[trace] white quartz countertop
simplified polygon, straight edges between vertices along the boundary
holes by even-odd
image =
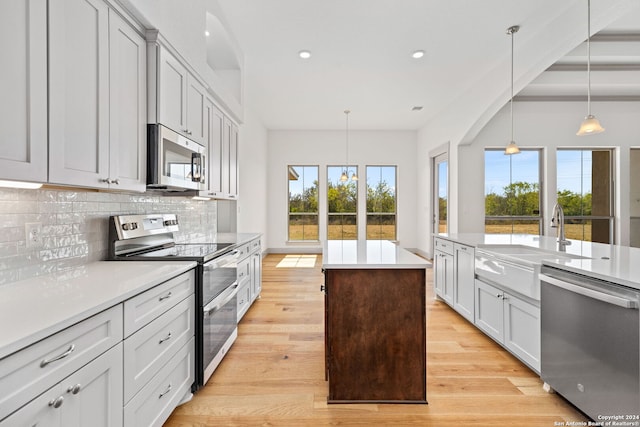
[[[262,233],[255,233],[250,232],[240,233],[233,233],[228,232],[224,233],[217,233],[217,234],[213,242],[205,238],[201,239],[196,239],[189,242],[190,243],[222,243],[241,244],[246,243],[262,236]]]
[[[377,268],[388,269],[421,269],[426,268],[431,264],[422,258],[404,249],[389,241],[381,240],[328,240],[323,243],[323,269],[351,269],[356,268],[373,269]]]
[[[640,290],[640,248],[589,242],[575,240],[571,240],[571,245],[566,247],[566,253],[575,256],[576,258],[555,257],[551,254],[548,259],[543,259],[542,264],[558,268],[563,270],[596,278]],[[513,234],[509,235],[473,233],[448,233],[435,236],[489,251],[492,245],[522,245],[562,253],[557,251],[557,237]]]
[[[59,273],[33,278],[0,286],[0,359],[84,319],[100,312],[195,267],[195,262],[172,261],[167,263],[155,261],[103,261],[85,264]]]

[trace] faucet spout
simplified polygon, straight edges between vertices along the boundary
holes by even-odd
[[[557,236],[558,248],[559,251],[566,251],[566,246],[571,245],[571,241],[567,240],[565,236],[565,232],[564,213],[563,209],[560,203],[556,203],[553,209],[551,220],[551,228],[558,228]]]

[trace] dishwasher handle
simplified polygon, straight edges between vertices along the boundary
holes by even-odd
[[[540,281],[547,283],[566,290],[572,292],[594,299],[628,309],[638,309],[638,301],[631,299],[596,290],[571,283],[543,274],[539,274]]]

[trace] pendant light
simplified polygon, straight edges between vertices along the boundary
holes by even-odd
[[[514,84],[514,33],[518,32],[520,27],[518,25],[509,27],[505,33],[511,36],[511,86],[510,109],[511,131],[511,138],[509,143],[505,149],[504,154],[507,155],[519,154],[520,150],[514,140],[513,110]]]
[[[587,0],[588,11],[587,16],[587,74],[588,78],[587,97],[587,115],[581,125],[576,135],[581,136],[595,134],[603,132],[605,130],[601,125],[599,121],[595,116],[591,114],[591,92],[590,85],[591,87],[590,70],[590,32],[591,34],[590,25],[590,0]]]
[[[349,154],[349,116],[350,110],[343,110],[346,117],[346,164],[341,176],[340,179],[341,182],[345,182],[349,180],[348,172],[349,162],[348,156]],[[351,179],[353,181],[357,181],[358,177],[354,170]]]

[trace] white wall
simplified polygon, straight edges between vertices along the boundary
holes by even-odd
[[[239,131],[239,198],[237,204],[237,231],[242,232],[263,232],[263,249],[266,249],[266,242],[268,238],[267,215],[267,207],[269,199],[267,195],[267,177],[268,173],[267,152],[267,130],[251,109],[245,107],[245,121]]]
[[[543,188],[543,213],[547,219],[556,200],[556,149],[565,147],[616,148],[615,163],[615,240],[616,244],[629,245],[631,203],[630,190],[630,148],[640,146],[640,133],[636,132],[640,114],[640,102],[592,102],[592,111],[599,119],[606,130],[603,134],[579,137],[575,134],[586,113],[586,102],[515,102],[514,107],[515,140],[520,147],[535,147],[544,149],[545,170]],[[484,127],[470,145],[458,147],[458,165],[455,172],[458,180],[458,232],[484,232],[484,148],[504,148],[510,137],[509,109],[505,107]],[[545,234],[555,234],[545,220]],[[634,204],[640,203],[633,199]]]
[[[345,130],[341,131],[269,131],[268,142],[268,238],[267,243],[270,250],[276,252],[287,252],[304,251],[319,252],[322,245],[311,243],[287,243],[287,212],[288,190],[287,165],[319,165],[320,197],[319,203],[321,231],[321,239],[326,238],[326,166],[342,166],[345,162]],[[417,243],[416,236],[416,220],[417,168],[416,153],[417,133],[412,131],[350,131],[349,140],[349,163],[358,166],[358,174],[361,179],[359,187],[359,222],[363,221],[362,213],[365,208],[365,166],[370,165],[397,165],[397,237],[401,246],[407,248],[415,248]]]

